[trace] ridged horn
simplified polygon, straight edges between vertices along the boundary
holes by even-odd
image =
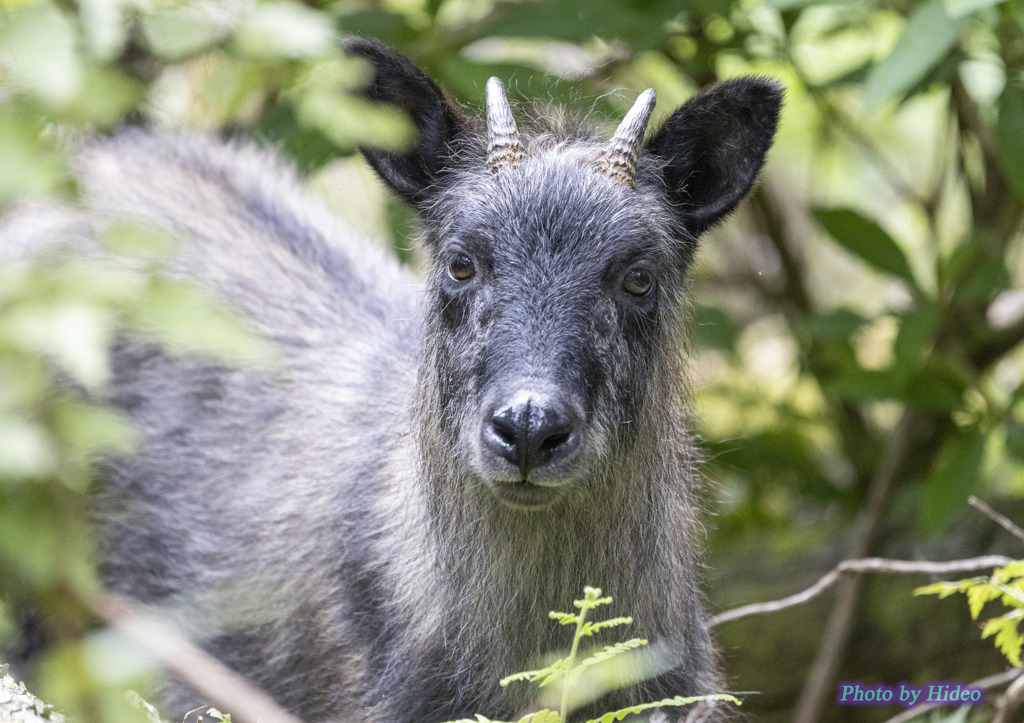
[[[488,143],[486,167],[489,172],[498,173],[503,166],[518,166],[522,162],[524,155],[524,147],[519,138],[518,131],[508,102],[503,84],[497,77],[491,77],[486,84],[486,104]]]
[[[599,163],[600,171],[628,188],[634,187],[637,164],[648,122],[656,102],[656,92],[652,89],[646,89],[638,98],[619,126],[609,143]]]

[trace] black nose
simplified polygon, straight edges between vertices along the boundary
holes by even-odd
[[[497,456],[504,459],[519,469],[524,478],[532,470],[568,457],[576,450],[579,442],[579,418],[569,405],[539,394],[519,394],[512,402],[498,406],[484,419],[481,431],[484,447]]]

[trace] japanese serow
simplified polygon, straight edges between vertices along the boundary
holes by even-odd
[[[633,626],[606,631],[604,643],[637,635],[658,644],[653,678],[605,695],[590,711],[669,696],[722,692],[702,606],[701,473],[688,409],[684,366],[687,275],[700,235],[732,210],[753,185],[774,136],[781,100],[781,87],[760,77],[730,80],[698,94],[647,134],[655,93],[643,92],[611,138],[581,121],[512,112],[500,80],[487,82],[485,122],[469,116],[408,60],[374,41],[350,39],[346,50],[373,66],[367,97],[403,108],[418,129],[418,144],[403,152],[364,150],[382,180],[419,213],[427,267],[421,279],[327,213],[271,153],[206,139],[127,131],[94,145],[79,157],[79,173],[94,224],[127,217],[165,228],[181,241],[176,271],[203,285],[277,347],[277,367],[236,369],[195,357],[171,357],[141,338],[124,338],[115,348],[113,398],[142,430],[139,453],[107,462],[99,500],[105,583],[136,600],[177,610],[209,651],[308,723],[337,720],[397,723],[433,723],[476,714],[507,718],[528,710],[537,688],[522,684],[501,688],[496,681],[566,647],[572,632],[548,619],[547,611],[568,609],[588,583],[616,597],[611,613],[635,617]],[[168,710],[179,717],[202,701],[179,685],[168,690]]]

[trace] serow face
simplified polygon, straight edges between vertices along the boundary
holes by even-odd
[[[458,190],[460,210],[434,255],[430,318],[435,320],[432,335],[446,416],[455,426],[450,431],[468,465],[502,502],[522,509],[549,505],[574,483],[584,484],[588,474],[629,437],[631,422],[641,411],[655,366],[676,319],[686,263],[685,253],[652,224],[659,214],[645,214],[639,195],[580,165],[576,158],[553,155],[529,160],[496,176],[484,175]]]
[[[653,89],[642,93],[608,142],[585,138],[579,128],[564,133],[551,125],[522,140],[500,81],[492,77],[486,88],[486,132],[449,100],[435,84],[406,59],[377,42],[354,38],[346,42],[348,52],[369,62],[375,73],[365,92],[369,100],[393,104],[407,112],[419,132],[419,144],[404,153],[363,148],[368,161],[387,184],[418,211],[423,220],[432,261],[426,343],[433,406],[424,424],[438,425],[454,460],[510,507],[541,509],[598,477],[603,465],[624,454],[641,426],[649,399],[656,395],[676,353],[685,277],[699,235],[730,213],[751,188],[772,143],[781,106],[782,88],[763,77],[731,80],[704,91],[667,116],[648,138],[645,131],[656,101]]]

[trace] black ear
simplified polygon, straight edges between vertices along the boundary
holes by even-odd
[[[771,81],[759,78],[742,78],[721,83],[694,97],[668,117],[660,128],[646,143],[645,151],[664,160],[663,177],[672,202],[682,216],[687,230],[695,236],[708,229],[733,209],[752,187],[774,138],[782,101],[783,87]]]
[[[345,40],[344,49],[348,54],[363,58],[373,66],[374,76],[364,91],[370,100],[393,104],[408,114],[418,131],[417,145],[407,152],[391,152],[368,147],[361,149],[368,161],[384,181],[405,200],[414,205],[425,201],[425,193],[451,158],[456,140],[465,125],[464,117],[446,97],[442,90],[408,59],[376,40],[352,37]]]

